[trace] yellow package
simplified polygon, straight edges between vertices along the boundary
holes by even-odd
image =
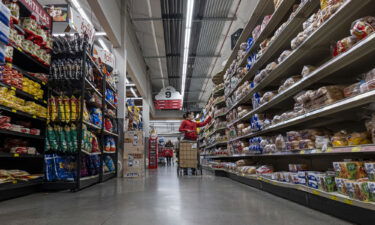
[[[71,116],[70,101],[69,97],[65,96],[63,98],[64,107],[65,115],[65,122],[70,122],[71,120]]]
[[[77,98],[74,97],[76,96],[72,96],[70,99],[71,111],[71,121],[77,121],[78,117],[78,110],[79,112],[78,106],[78,102]]]
[[[326,8],[328,5],[328,1],[330,0],[320,0],[320,4],[321,8],[322,9]]]
[[[64,104],[63,97],[61,96],[60,95],[57,99],[58,113],[59,119],[61,122],[65,122],[66,121],[65,117],[65,113]]]
[[[53,95],[49,100],[49,112],[51,121],[56,121],[58,117],[58,111],[57,100]]]
[[[369,144],[372,142],[369,140],[369,136],[367,132],[363,132],[359,133],[360,132],[354,132],[348,136],[348,145],[352,146],[353,145],[358,145]]]

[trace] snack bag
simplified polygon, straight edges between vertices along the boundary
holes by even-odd
[[[367,174],[369,180],[371,181],[375,181],[375,162],[366,162],[368,163],[364,163],[365,170]]]
[[[336,177],[335,178],[335,182],[337,189],[338,192],[342,194],[347,195],[347,190],[345,184],[345,179],[340,178]]]
[[[71,112],[70,101],[69,97],[65,96],[63,98],[64,108],[65,118],[65,122],[69,123],[71,120]]]
[[[375,202],[375,182],[367,182],[369,193],[369,200],[373,202]]]
[[[51,121],[56,121],[58,117],[58,113],[57,100],[54,96],[50,96],[52,97],[49,100],[49,117]]]
[[[73,152],[74,146],[74,144],[71,138],[71,134],[69,133],[71,133],[70,128],[67,124],[64,128],[64,133],[67,145],[68,150],[69,152]]]
[[[358,132],[354,132],[348,136],[348,145],[350,146],[355,145],[359,145],[370,144],[371,142],[368,137],[369,136],[367,132],[363,132],[359,133]]]
[[[59,96],[57,99],[58,108],[58,112],[59,120],[62,122],[66,122],[65,112],[64,101],[62,96]]]
[[[365,38],[369,35],[375,31],[375,17],[369,16],[357,20],[352,23],[352,27],[350,31],[351,34],[360,40]]]
[[[75,152],[78,150],[77,130],[77,129],[75,125],[73,123],[70,128],[70,137],[72,144],[72,150],[70,151]],[[85,127],[81,128],[84,129],[84,128]]]
[[[48,143],[49,143],[48,145],[50,150],[58,150],[59,148],[58,140],[55,132],[52,126],[48,125],[47,130]]]
[[[45,163],[45,179],[48,181],[54,181],[56,178],[55,174],[57,173],[54,170],[54,155],[50,155],[46,154],[44,159]]]
[[[79,104],[77,98],[74,97],[76,96],[72,96],[70,99],[71,111],[71,121],[77,121],[79,116],[78,114],[79,110],[78,106]]]
[[[344,180],[344,184],[346,188],[346,193],[349,197],[354,199],[355,197],[355,181],[349,180]]]
[[[358,179],[366,177],[366,175],[363,168],[364,164],[363,162],[344,162],[344,163],[346,166],[348,173],[348,179]]]
[[[363,181],[361,180],[357,182],[354,182],[354,198],[361,201],[369,201],[370,197],[370,193],[368,188],[368,184],[367,181],[363,180]]]

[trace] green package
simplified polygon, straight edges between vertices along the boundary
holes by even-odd
[[[58,142],[57,137],[53,128],[49,125],[47,129],[47,135],[49,142],[50,149],[54,150],[58,150],[59,148],[58,149],[59,145]]]

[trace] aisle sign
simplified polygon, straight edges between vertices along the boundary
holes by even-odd
[[[115,63],[115,59],[113,54],[106,50],[96,45],[94,45],[93,50],[93,56],[95,59],[100,58],[101,62],[113,68],[114,68]]]
[[[156,109],[172,109],[181,110],[182,108],[182,98],[181,94],[177,91],[176,91],[174,87],[169,86],[165,88],[164,88],[160,91],[158,95],[155,96],[155,99],[154,104]]]
[[[89,43],[93,43],[94,33],[95,35],[95,29],[93,25],[92,25],[78,13],[75,9],[71,7],[71,17],[69,21],[69,26],[71,27],[80,34],[85,34],[87,35],[89,39]]]
[[[45,11],[42,5],[36,0],[19,0],[27,9],[31,11],[34,16],[36,17],[37,21],[38,21],[47,27],[50,31],[52,27],[52,19],[49,14]]]

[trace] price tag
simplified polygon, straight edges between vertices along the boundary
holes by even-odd
[[[326,152],[330,153],[328,152],[333,152],[333,148],[332,147],[328,147],[326,151]]]
[[[353,201],[349,199],[345,199],[344,202],[345,203],[351,205],[353,205]]]
[[[38,98],[36,97],[33,98],[36,100],[38,100]]]
[[[21,52],[23,52],[23,50],[19,47],[16,48]]]
[[[14,87],[9,87],[13,90],[16,91],[16,88]]]
[[[47,101],[45,100],[42,101],[46,104],[47,104]]]
[[[300,153],[301,154],[305,154],[305,150],[301,150]]]
[[[17,184],[17,180],[15,180],[11,182],[14,184]]]
[[[316,195],[320,195],[320,193],[316,190],[312,190],[312,194]]]
[[[11,112],[16,113],[17,111],[18,110],[12,109]]]
[[[351,150],[351,152],[360,152],[361,151],[361,147],[353,147]]]
[[[46,83],[44,82],[41,83],[44,85],[46,85]]]
[[[15,152],[14,157],[19,157],[20,156],[17,152],[16,154]]]
[[[37,118],[34,114],[34,116],[31,117],[35,119]]]
[[[330,199],[337,201],[338,199],[338,197],[336,196],[330,196]]]

